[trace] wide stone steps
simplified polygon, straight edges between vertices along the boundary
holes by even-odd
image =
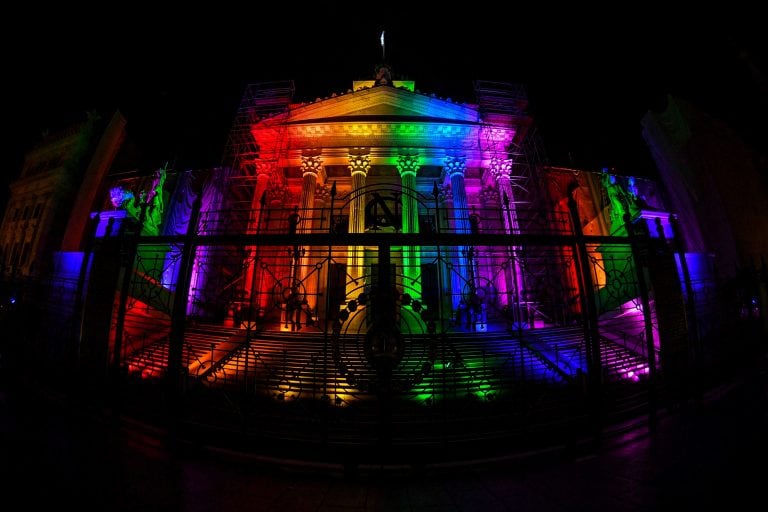
[[[155,324],[155,330],[163,334],[153,342],[144,344],[140,349],[130,351],[125,357],[125,363],[130,374],[137,374],[144,378],[160,377],[165,374],[168,365],[169,345],[169,327]],[[196,371],[201,366],[205,366],[206,361],[210,361],[212,352],[215,353],[215,347],[229,340],[235,330],[224,330],[218,331],[202,330],[191,328],[186,330],[182,350],[181,363],[191,371]]]
[[[186,329],[182,360],[193,383],[253,392],[281,400],[304,398],[324,399],[341,406],[354,402],[375,398],[381,389],[379,378],[366,357],[362,337],[341,337],[334,343],[332,336],[317,332],[252,332],[215,326],[200,325]],[[402,361],[393,369],[391,387],[399,395],[427,404],[444,399],[465,399],[492,400],[502,394],[517,392],[521,382],[557,385],[577,381],[578,371],[586,372],[583,350],[583,330],[576,328],[553,328],[512,333],[498,332],[478,334],[452,333],[436,339],[413,337],[407,341]],[[605,376],[638,380],[647,370],[643,358],[602,338],[601,351]],[[136,352],[126,359],[130,371],[145,377],[160,377],[168,364],[168,340],[166,336]]]
[[[482,431],[489,441],[495,436],[502,438],[515,429],[535,431],[558,428],[567,429],[569,423],[584,413],[582,378],[572,378],[570,373],[583,365],[583,330],[574,328],[535,329],[520,332],[452,333],[435,339],[412,337],[407,340],[403,359],[392,373],[392,395],[398,403],[382,416],[382,397],[376,374],[366,358],[362,337],[340,337],[335,343],[332,336],[317,332],[255,332],[200,324],[186,328],[183,359],[188,371],[190,391],[197,399],[195,423],[231,428],[244,420],[264,437],[289,440],[336,440],[341,443],[365,443],[382,436],[382,417],[386,417],[386,434],[402,444],[432,442],[438,429],[442,441],[479,435],[474,423],[484,424]],[[141,368],[142,377],[162,377],[167,366],[167,336],[131,356],[130,365]],[[601,345],[606,375],[618,374],[639,361],[604,339]],[[621,408],[636,407],[632,401]],[[454,403],[448,410],[440,404]]]
[[[205,367],[207,371],[198,375],[204,384],[224,386],[245,386],[282,400],[304,397],[326,398],[340,405],[356,400],[374,397],[379,389],[377,376],[365,356],[362,337],[340,337],[336,343],[319,333],[258,333],[247,339],[242,331],[239,336],[233,336],[228,343],[219,345],[211,351],[213,364]],[[510,383],[521,380],[561,383],[562,379],[517,341],[504,333],[494,333],[481,336],[453,335],[434,340],[424,337],[413,337],[406,345],[404,358],[392,372],[392,389],[419,400],[429,401],[446,397],[463,397],[472,395],[478,398],[489,398],[510,387]]]
[[[643,357],[605,338],[601,338],[600,342],[601,352],[601,359],[605,374],[610,378],[619,379],[628,379],[636,381],[647,376],[649,369],[647,360]]]

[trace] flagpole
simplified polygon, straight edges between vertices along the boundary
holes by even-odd
[[[386,31],[382,30],[380,38],[380,42],[382,49],[382,61],[385,61],[385,32]]]

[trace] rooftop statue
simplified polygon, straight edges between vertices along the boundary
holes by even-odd
[[[616,176],[609,173],[607,169],[603,169],[601,181],[610,202],[610,208],[611,232],[624,226],[624,218],[625,214],[629,214],[630,218],[636,216],[639,212],[635,182],[634,178],[629,178],[627,190],[617,180]]]
[[[142,235],[157,236],[163,219],[163,188],[166,177],[166,168],[161,168],[155,172],[151,186],[148,191],[142,190],[138,198],[129,190],[121,186],[113,187],[110,191],[110,198],[114,207],[125,210],[130,217],[143,224],[142,229]]]

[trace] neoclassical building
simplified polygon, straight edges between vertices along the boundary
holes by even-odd
[[[333,391],[346,401],[381,387],[383,380],[410,394],[437,364],[438,347],[454,335],[480,340],[489,335],[499,343],[494,358],[514,344],[508,333],[540,333],[542,329],[568,329],[576,347],[567,359],[559,354],[550,371],[571,376],[600,366],[600,349],[620,352],[627,363],[610,370],[637,379],[658,363],[663,326],[653,322],[650,296],[640,293],[627,226],[656,239],[675,238],[653,182],[603,173],[586,173],[543,166],[533,159],[525,137],[531,124],[522,88],[507,83],[477,82],[475,104],[458,103],[416,91],[413,82],[357,81],[349,91],[307,103],[291,102],[292,83],[256,83],[246,91],[227,146],[227,166],[208,171],[160,173],[145,177],[113,179],[109,185],[112,197],[93,213],[101,251],[94,252],[91,273],[124,276],[121,283],[107,278],[90,285],[83,315],[87,338],[111,340],[100,357],[148,377],[181,370],[212,380],[249,373],[249,351],[271,336],[290,336],[293,344],[285,349],[305,369],[324,360],[323,376],[287,386],[315,386],[330,378],[329,367],[350,389]],[[128,233],[134,233],[131,271],[119,272],[111,241]],[[229,330],[210,345],[193,349],[186,333],[200,328]],[[168,344],[160,368],[147,367],[146,361],[158,342]],[[302,355],[298,345],[316,340],[321,354]],[[108,308],[102,299],[89,310],[90,296],[103,298],[115,294]],[[542,357],[551,349],[533,350]]]
[[[592,417],[624,406],[623,396],[644,396],[653,408],[660,377],[670,397],[684,396],[693,361],[711,361],[711,350],[701,341],[716,332],[716,291],[709,254],[685,250],[686,227],[664,205],[663,193],[654,182],[605,170],[594,172],[544,165],[537,153],[524,90],[510,83],[476,82],[474,103],[460,103],[417,91],[413,82],[390,80],[385,66],[375,80],[354,82],[351,89],[306,103],[294,102],[292,81],[249,85],[236,115],[221,167],[197,170],[159,169],[126,172],[105,160],[84,175],[64,240],[48,255],[56,300],[46,304],[48,319],[33,335],[46,345],[48,358],[76,363],[78,369],[133,389],[162,387],[165,406],[201,402],[182,419],[194,424],[236,424],[268,433],[276,416],[296,414],[286,438],[313,440],[322,424],[325,442],[378,439],[387,446],[440,423],[441,435],[469,440],[498,428],[512,436],[528,428],[531,421],[563,425],[562,414]],[[434,405],[440,401],[453,413],[436,418]],[[380,404],[378,415],[369,415],[370,404]],[[504,427],[485,422],[491,416]],[[299,406],[281,410],[287,401]]]
[[[249,127],[254,152],[235,155],[236,166],[248,191],[251,215],[246,232],[253,234],[375,234],[378,242],[333,249],[331,289],[345,290],[324,303],[327,273],[319,262],[329,258],[320,247],[303,246],[285,264],[288,281],[282,284],[296,293],[310,314],[347,302],[350,295],[359,294],[378,280],[379,245],[388,247],[392,281],[400,292],[435,306],[440,295],[450,310],[469,307],[477,288],[486,288],[498,296],[500,305],[508,305],[516,287],[513,268],[501,270],[503,256],[468,245],[454,247],[439,257],[435,247],[414,242],[420,235],[445,234],[513,233],[517,228],[514,156],[523,140],[530,121],[525,112],[525,99],[520,89],[497,83],[495,110],[483,113],[478,105],[461,104],[413,91],[413,82],[377,83],[355,81],[354,90],[307,104],[292,105],[284,111],[254,121]],[[262,265],[244,265],[247,270],[240,284],[243,294],[263,312],[274,299],[263,286],[265,275],[273,276],[272,268],[281,266],[281,258],[261,257]],[[442,261],[445,283],[437,283],[438,261]],[[506,203],[506,215],[496,215]]]

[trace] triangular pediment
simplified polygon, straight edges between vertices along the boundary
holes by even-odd
[[[328,121],[333,118],[347,119],[352,118],[400,118],[411,119],[421,117],[432,120],[436,119],[466,123],[478,121],[478,113],[475,108],[411,91],[384,86],[379,86],[317,101],[313,103],[292,108],[287,119],[287,123],[310,123],[316,121]]]

